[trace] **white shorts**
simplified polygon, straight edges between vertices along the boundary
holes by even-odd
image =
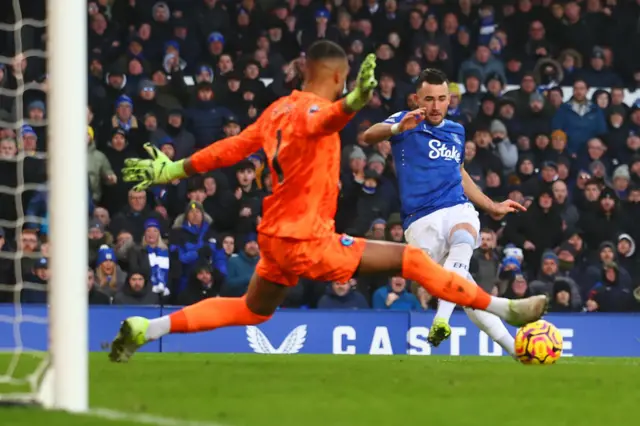
[[[418,247],[427,252],[432,259],[442,265],[450,249],[449,242],[451,229],[456,225],[466,223],[471,224],[476,231],[476,243],[474,249],[479,246],[480,238],[479,232],[480,227],[479,215],[472,203],[465,203],[446,208],[436,211],[413,222],[405,232],[405,237],[408,243],[414,246]]]

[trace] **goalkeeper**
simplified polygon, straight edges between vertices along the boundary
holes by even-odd
[[[154,147],[146,146],[152,160],[127,159],[123,173],[123,180],[140,182],[135,188],[142,191],[154,184],[162,184],[194,174],[233,165],[261,148],[265,151],[274,181],[272,195],[264,199],[262,220],[258,228],[261,256],[245,296],[241,298],[209,298],[169,315],[150,320],[142,317],[131,317],[124,321],[112,345],[110,356],[111,361],[126,361],[142,345],[170,333],[190,333],[216,329],[221,327],[258,324],[268,320],[283,301],[289,287],[295,286],[300,276],[314,280],[346,282],[357,272],[365,274],[376,273],[397,274],[417,282],[434,296],[460,305],[489,311],[515,325],[525,324],[541,317],[546,307],[546,296],[540,296],[514,301],[490,296],[475,284],[439,266],[418,248],[401,244],[368,240],[335,234],[333,218],[336,212],[340,165],[340,139],[338,133],[369,101],[377,84],[374,77],[375,55],[370,55],[363,61],[354,90],[340,100],[335,101],[342,93],[349,70],[346,52],[336,44],[328,41],[318,41],[309,48],[303,89],[280,99],[267,108],[257,121],[238,135],[213,144],[180,162],[172,162]]]

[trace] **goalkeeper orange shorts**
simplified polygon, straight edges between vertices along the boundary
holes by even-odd
[[[366,240],[345,235],[334,234],[328,237],[310,240],[297,240],[267,236],[260,234],[258,240],[261,256],[256,268],[256,273],[261,277],[272,282],[291,287],[296,285],[299,277],[302,277],[318,281],[331,281],[346,282],[354,275],[358,268],[366,245]]]

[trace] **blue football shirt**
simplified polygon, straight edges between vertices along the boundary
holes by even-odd
[[[438,210],[468,202],[464,192],[460,168],[464,160],[465,131],[462,125],[446,119],[436,126],[423,122],[413,129],[391,137],[392,150],[399,186],[403,225],[406,230],[411,223]],[[391,115],[384,123],[393,124],[400,122],[407,110]]]

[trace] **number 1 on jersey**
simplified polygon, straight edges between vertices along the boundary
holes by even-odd
[[[282,133],[279,128],[276,133],[276,138],[277,142],[275,151],[273,155],[272,162],[272,166],[277,175],[279,184],[284,180],[284,176],[281,165],[278,160],[279,151],[281,146],[282,140]]]

